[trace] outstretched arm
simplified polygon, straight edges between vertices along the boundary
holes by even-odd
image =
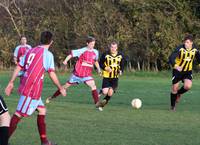
[[[16,66],[16,67],[10,80],[6,88],[5,89],[5,93],[7,96],[11,96],[10,95],[12,91],[14,86],[14,82],[16,78],[17,77],[19,72],[20,72],[22,68],[20,66]]]
[[[64,65],[67,65],[67,63],[72,57],[72,55],[70,53],[65,59],[63,62]]]

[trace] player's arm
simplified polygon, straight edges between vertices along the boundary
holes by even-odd
[[[16,65],[17,65],[17,57],[14,56],[13,60]]]
[[[120,64],[120,74],[121,76],[124,71],[125,62],[125,58],[123,54],[122,53],[122,58]]]
[[[17,65],[17,61],[18,51],[19,47],[16,47],[14,51],[13,60],[16,65]]]
[[[63,62],[64,65],[67,65],[67,62],[73,57],[79,57],[85,50],[85,48],[80,48],[82,49],[72,50],[71,49],[71,53],[67,56]]]
[[[97,72],[101,75],[102,72],[101,71],[100,66],[98,61],[96,60],[94,64],[97,69]]]
[[[7,96],[11,96],[10,95],[12,91],[14,86],[14,82],[16,78],[17,77],[19,72],[21,71],[22,67],[18,65],[17,65],[15,69],[9,82],[6,88],[5,89],[5,93]]]
[[[49,74],[49,76],[53,82],[57,87],[63,96],[66,96],[66,91],[61,85],[55,72],[53,71],[51,71],[47,74]]]
[[[171,54],[169,57],[169,62],[168,60],[169,64],[171,64],[173,67],[175,64],[175,60],[176,58],[179,54],[180,47],[177,47]]]
[[[169,59],[168,63],[171,64],[172,67],[175,67],[176,70],[181,71],[182,71],[182,67],[181,67],[177,65],[176,67],[175,61],[177,56],[179,56],[180,50],[179,52],[180,48],[184,47],[182,45],[180,46],[178,46],[172,53],[169,57]]]
[[[72,54],[69,54],[65,59],[63,62],[64,65],[67,65],[67,62],[72,58]]]
[[[195,57],[199,65],[200,63],[200,52],[197,48],[197,51]]]

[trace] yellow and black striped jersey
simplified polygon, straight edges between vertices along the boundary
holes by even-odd
[[[192,48],[193,49],[187,50],[184,45],[181,45],[177,47],[174,52],[170,55],[169,59],[169,63],[175,68],[177,66],[178,66],[182,67],[182,71],[191,71],[193,67],[194,58],[196,58],[199,63],[200,61],[200,53],[196,46],[194,44]]]
[[[120,71],[122,71],[123,73],[124,67],[124,58],[123,54],[118,52],[116,55],[111,54],[110,52],[107,52],[103,54],[102,55],[100,59],[100,63],[99,61],[100,66],[103,70],[103,77],[106,78],[118,78],[119,76]],[[105,70],[106,67],[110,67],[112,70],[112,72],[109,72]]]

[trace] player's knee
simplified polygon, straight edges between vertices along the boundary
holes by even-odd
[[[10,122],[10,118],[11,120],[9,113],[7,112],[5,113],[0,116],[0,126],[9,126]]]
[[[108,94],[110,96],[112,96],[114,91],[111,89],[109,89]]]
[[[190,90],[192,86],[193,85],[185,85],[184,88],[186,90]]]
[[[39,108],[38,110],[38,114],[41,115],[46,115],[46,108]]]
[[[96,85],[92,85],[90,86],[91,90],[96,90],[97,89]]]
[[[17,112],[16,112],[13,114],[20,118],[24,117],[23,116]]]
[[[103,95],[107,95],[108,94],[108,90],[102,90]]]

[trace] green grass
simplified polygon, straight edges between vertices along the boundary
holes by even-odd
[[[152,73],[136,72],[136,73],[123,76],[120,80],[119,89],[105,108],[103,112],[99,112],[94,109],[93,102],[89,88],[82,84],[69,89],[67,97],[62,97],[58,98],[52,103],[47,105],[48,112],[46,121],[47,123],[48,137],[60,145],[200,145],[200,140],[199,136],[200,132],[200,94],[199,96],[200,80],[198,76],[193,82],[193,87],[191,91],[184,95],[177,107],[177,111],[173,112],[169,111],[169,97],[171,82],[170,74],[166,72],[162,73]],[[39,145],[40,143],[36,122],[37,112],[30,117],[23,119],[19,125],[15,133],[11,138],[10,142],[14,145]],[[5,98],[11,114],[13,113],[16,107],[19,96],[17,94],[15,88],[15,93],[10,96]],[[48,78],[46,76],[43,93],[43,101],[48,96],[52,94],[56,89]],[[143,103],[142,109],[137,110],[132,109],[130,103],[133,98],[140,98]],[[1,87],[1,93],[9,80],[8,73],[7,73],[0,73]],[[69,76],[68,74],[58,76],[63,84]],[[101,79],[97,76],[95,77],[98,88],[101,86]],[[18,81],[14,84],[17,88]]]

